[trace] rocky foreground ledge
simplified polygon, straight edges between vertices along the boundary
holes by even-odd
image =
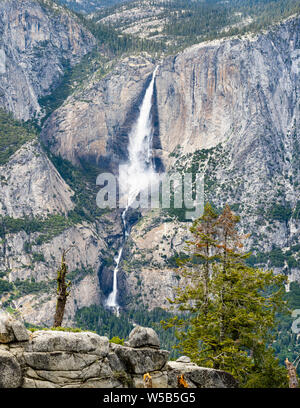
[[[152,378],[152,388],[178,388],[178,376],[184,374],[184,378],[190,388],[233,388],[238,386],[235,380],[230,374],[223,371],[200,367],[190,362],[189,358],[184,356],[175,361],[168,361],[169,351],[159,349],[159,338],[153,329],[136,326],[130,334],[128,342],[124,346],[108,342],[108,337],[103,337],[91,332],[81,332],[77,333],[47,330],[36,331],[32,333],[26,329],[23,323],[3,311],[0,315],[0,388],[136,388],[144,388],[143,374],[149,373]]]

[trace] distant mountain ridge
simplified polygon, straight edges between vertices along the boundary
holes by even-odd
[[[61,4],[66,6],[72,10],[76,12],[87,13],[85,14],[93,13],[100,9],[107,7],[109,7],[122,3],[126,2],[131,0],[57,0],[57,2]]]

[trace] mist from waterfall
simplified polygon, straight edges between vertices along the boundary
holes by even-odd
[[[115,260],[116,264],[113,275],[113,289],[107,299],[106,306],[114,309],[119,314],[119,306],[117,302],[117,291],[118,293],[117,281],[120,261],[121,261],[124,245],[129,234],[129,230],[126,220],[126,215],[129,208],[132,205],[139,193],[145,189],[148,191],[148,186],[157,179],[157,174],[154,167],[152,154],[153,128],[151,112],[155,78],[158,68],[157,66],[154,71],[149,85],[146,91],[141,105],[139,109],[139,115],[131,130],[129,135],[128,156],[128,162],[124,165],[120,166],[119,178],[120,196],[125,208],[121,215],[123,226],[124,236],[123,241]]]

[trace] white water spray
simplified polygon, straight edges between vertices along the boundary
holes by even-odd
[[[113,289],[107,300],[106,305],[116,311],[117,315],[119,314],[119,306],[117,302],[117,281],[119,266],[121,260],[125,242],[129,234],[129,231],[126,220],[126,215],[130,206],[135,200],[137,196],[140,192],[148,187],[150,183],[156,180],[157,175],[153,164],[152,153],[152,149],[153,129],[151,113],[153,95],[155,78],[158,67],[156,67],[153,73],[151,81],[147,89],[141,106],[139,115],[129,135],[129,143],[128,150],[129,158],[128,163],[120,168],[119,181],[119,185],[121,190],[121,194],[126,196],[122,198],[122,202],[126,201],[125,209],[121,216],[123,225],[124,235],[123,243],[115,260],[116,264],[113,275]]]

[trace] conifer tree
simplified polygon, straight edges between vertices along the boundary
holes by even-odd
[[[275,275],[272,271],[253,268],[247,265],[246,261],[250,254],[243,252],[243,242],[248,236],[240,236],[237,229],[238,217],[226,205],[219,217],[207,203],[202,217],[194,222],[191,231],[194,239],[188,242],[190,253],[190,259],[179,261],[179,273],[183,282],[175,291],[175,298],[169,301],[183,315],[175,317],[164,323],[164,327],[175,327],[181,351],[199,365],[224,370],[233,374],[239,381],[242,386],[258,387],[262,386],[275,387],[287,385],[286,369],[280,367],[272,349],[267,346],[271,341],[271,329],[275,327],[275,314],[284,308],[283,294],[286,277],[282,275]]]
[[[204,295],[204,300],[203,305],[205,310],[208,305],[209,299],[209,291],[208,287],[209,283],[209,278],[210,264],[215,258],[216,249],[217,245],[216,236],[217,232],[216,227],[216,223],[217,215],[214,211],[211,205],[209,203],[205,205],[204,212],[201,223],[195,222],[191,228],[191,231],[195,237],[195,241],[188,241],[187,243],[195,248],[194,253],[194,257],[198,258],[203,265],[203,267],[198,270],[203,272],[202,280],[203,284]]]

